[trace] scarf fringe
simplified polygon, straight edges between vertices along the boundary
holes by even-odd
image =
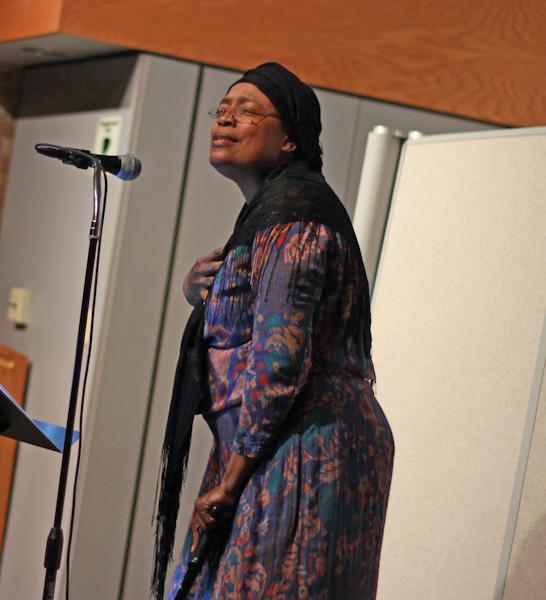
[[[160,475],[162,494],[158,507],[155,532],[156,542],[153,558],[154,567],[152,576],[151,595],[158,600],[163,600],[166,574],[169,565],[172,559],[174,544],[174,535],[180,503],[180,491],[186,478],[191,438],[191,432],[182,449],[181,456],[175,457],[173,453],[173,447],[164,448],[162,452]],[[169,474],[168,465],[174,463],[180,465],[173,474]]]

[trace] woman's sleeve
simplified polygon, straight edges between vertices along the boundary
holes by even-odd
[[[326,252],[329,241],[328,229],[323,225],[307,222],[299,222],[272,226],[256,235],[252,249],[251,283],[254,299],[253,333],[244,376],[244,392],[238,428],[233,443],[233,451],[249,457],[257,457],[265,452],[285,420],[297,395],[305,383],[311,366],[313,317],[323,289],[325,276]]]

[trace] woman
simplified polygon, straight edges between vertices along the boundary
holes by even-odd
[[[266,63],[247,72],[232,85],[213,112],[210,157],[211,165],[238,185],[246,201],[225,249],[199,259],[185,281],[185,295],[195,307],[184,335],[166,436],[159,508],[154,589],[161,598],[164,573],[171,551],[180,489],[189,447],[189,424],[194,412],[203,412],[215,439],[190,527],[168,599],[173,600],[185,573],[190,546],[194,549],[202,532],[218,525],[209,513],[213,504],[222,503],[235,509],[233,524],[195,582],[190,597],[197,599],[319,599],[370,600],[375,598],[381,544],[395,448],[391,431],[371,388],[376,379],[372,363],[368,284],[359,248],[346,210],[321,175],[320,108],[314,91],[278,63]]]

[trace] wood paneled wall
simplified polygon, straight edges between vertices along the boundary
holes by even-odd
[[[546,2],[539,0],[385,0],[265,0],[250,3],[239,0],[93,0],[57,0],[63,4],[59,24],[55,31],[219,66],[244,69],[266,60],[277,60],[292,69],[308,82],[321,87],[502,124],[525,126],[546,125]],[[0,26],[0,40],[11,39],[25,28],[18,22],[16,5],[33,3],[42,8],[43,1],[4,0],[0,15],[11,12],[12,23]],[[36,8],[34,18],[47,16]]]
[[[60,18],[63,6],[63,0],[2,0],[0,7],[0,42],[10,41],[53,33],[59,32]]]
[[[7,181],[8,170],[14,133],[15,125],[14,119],[0,102],[0,229],[1,229],[5,192]],[[0,69],[0,77],[3,72]],[[1,367],[1,357],[0,359],[0,369]]]
[[[0,344],[0,382],[17,402],[22,406],[29,372],[29,361],[27,357],[11,348]],[[9,505],[17,444],[16,440],[0,436],[0,555],[2,549]]]

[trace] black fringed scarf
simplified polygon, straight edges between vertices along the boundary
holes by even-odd
[[[234,230],[224,249],[223,258],[234,248],[241,245],[251,246],[257,233],[277,224],[313,222],[323,224],[341,235],[347,242],[347,251],[337,272],[327,273],[326,286],[337,286],[346,278],[358,283],[352,289],[350,298],[339,298],[339,315],[349,305],[349,315],[344,327],[334,328],[334,336],[342,336],[356,344],[357,351],[370,358],[371,341],[370,324],[370,308],[368,284],[359,246],[349,217],[343,205],[321,174],[311,170],[302,160],[291,160],[271,172],[250,202],[243,207],[237,219]],[[206,367],[207,349],[203,334],[205,315],[205,304],[199,304],[190,315],[182,339],[162,453],[160,476],[160,491],[156,520],[156,538],[152,592],[158,600],[163,598],[165,574],[172,555],[181,488],[185,477],[194,415],[199,412],[200,404],[209,393]],[[263,265],[252,265],[251,284],[247,289],[236,288],[229,280],[229,272],[222,268],[220,286],[225,301],[221,310],[230,310],[236,301],[253,302],[252,294],[265,270]],[[288,296],[295,306],[305,287],[302,283],[306,275],[305,268],[307,261],[295,261]],[[306,255],[319,245],[307,238],[302,242],[306,248]],[[278,250],[273,245],[268,251],[268,256]]]

